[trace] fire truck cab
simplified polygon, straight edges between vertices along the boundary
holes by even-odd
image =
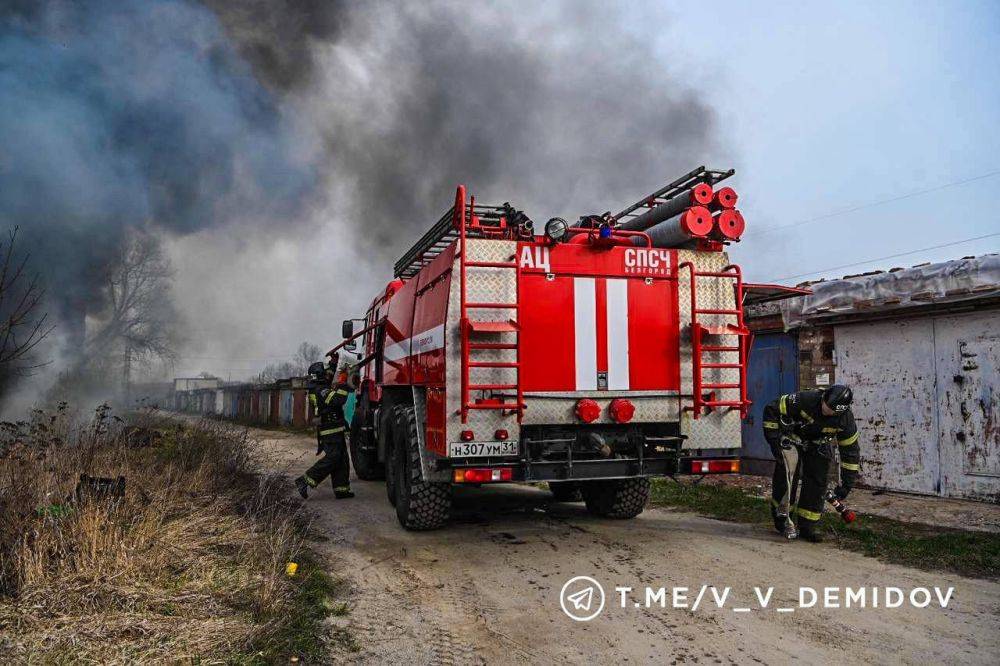
[[[546,481],[558,501],[584,500],[589,512],[611,518],[632,518],[641,512],[648,498],[650,476],[738,472],[741,417],[747,413],[747,361],[751,340],[743,319],[743,282],[740,268],[730,263],[725,250],[726,238],[688,237],[672,246],[658,247],[644,230],[627,230],[624,221],[691,194],[694,187],[712,187],[733,173],[698,168],[614,216],[590,216],[573,225],[554,217],[539,234],[525,215],[509,206],[483,206],[458,186],[455,203],[395,265],[395,277],[372,302],[361,325],[344,321],[344,344],[361,341],[359,398],[350,433],[351,458],[359,479],[385,479],[388,498],[406,529],[433,529],[447,522],[454,485]]]

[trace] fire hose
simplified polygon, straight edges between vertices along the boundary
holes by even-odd
[[[856,513],[845,505],[832,491],[826,491],[825,500],[837,511],[841,518],[846,523],[853,523],[857,518]]]

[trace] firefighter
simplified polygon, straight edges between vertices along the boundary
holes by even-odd
[[[319,420],[317,428],[317,454],[325,455],[296,480],[295,484],[303,499],[307,498],[309,488],[316,488],[329,474],[336,499],[345,499],[355,497],[350,487],[349,470],[349,459],[345,437],[347,425],[343,408],[353,387],[346,380],[334,383],[334,370],[320,362],[312,364],[309,369],[310,379],[309,400]],[[335,356],[330,362],[335,368],[336,360]]]
[[[763,433],[774,454],[775,462],[772,490],[771,511],[776,529],[790,539],[799,537],[815,543],[823,540],[816,530],[824,505],[830,464],[835,442],[839,450],[840,464],[840,482],[832,492],[841,501],[850,493],[859,472],[860,453],[857,428],[851,411],[852,393],[851,388],[835,384],[824,390],[811,390],[784,395],[766,405],[763,415]],[[793,488],[800,485],[797,505],[790,507]],[[797,517],[793,524],[792,513]]]

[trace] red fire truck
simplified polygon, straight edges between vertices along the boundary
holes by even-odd
[[[344,341],[329,353],[361,344],[361,383],[349,442],[356,475],[363,480],[385,479],[387,494],[404,528],[433,529],[448,521],[454,485],[546,481],[558,501],[584,500],[590,513],[612,518],[632,518],[641,512],[648,497],[650,476],[738,472],[741,417],[747,414],[747,361],[751,340],[743,319],[744,285],[739,267],[729,262],[724,245],[738,238],[743,226],[731,188],[712,189],[734,172],[697,168],[618,213],[584,217],[573,225],[554,217],[539,234],[525,215],[509,205],[483,206],[458,186],[454,206],[395,264],[395,277],[372,303],[363,320],[344,321]]]

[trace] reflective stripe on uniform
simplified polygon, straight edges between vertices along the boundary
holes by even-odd
[[[319,435],[321,436],[335,434],[345,431],[345,427],[338,427],[336,428],[323,430],[319,431]]]
[[[860,471],[860,465],[853,463],[841,462],[841,468],[852,471]]]
[[[316,407],[317,403],[317,399],[315,394],[311,393],[309,395],[310,404],[314,407]]]
[[[800,417],[808,423],[813,423],[814,419],[807,413],[803,410],[800,410]]]
[[[822,427],[822,432],[827,433],[836,433],[840,431],[840,428],[834,427],[824,427],[823,429]]]
[[[795,512],[800,516],[808,520],[813,521],[819,521],[821,517],[820,513],[801,508],[802,507],[795,507]]]
[[[860,433],[856,432],[849,437],[845,439],[838,440],[840,446],[848,446],[854,444],[858,439]]]
[[[334,487],[334,491],[337,492],[341,492],[350,491],[350,487],[351,486],[348,485],[344,486],[340,486]]]
[[[324,402],[328,405],[336,396],[347,396],[348,392],[345,390],[339,390],[333,391],[332,389],[326,396]]]
[[[781,415],[787,415],[787,405],[786,401],[788,396],[786,395],[781,395],[779,402],[779,410]]]
[[[306,482],[310,487],[314,488],[318,485],[317,482],[310,478],[307,474],[303,474],[303,477]]]
[[[763,428],[768,429],[779,429],[779,423],[771,421],[762,421]]]

